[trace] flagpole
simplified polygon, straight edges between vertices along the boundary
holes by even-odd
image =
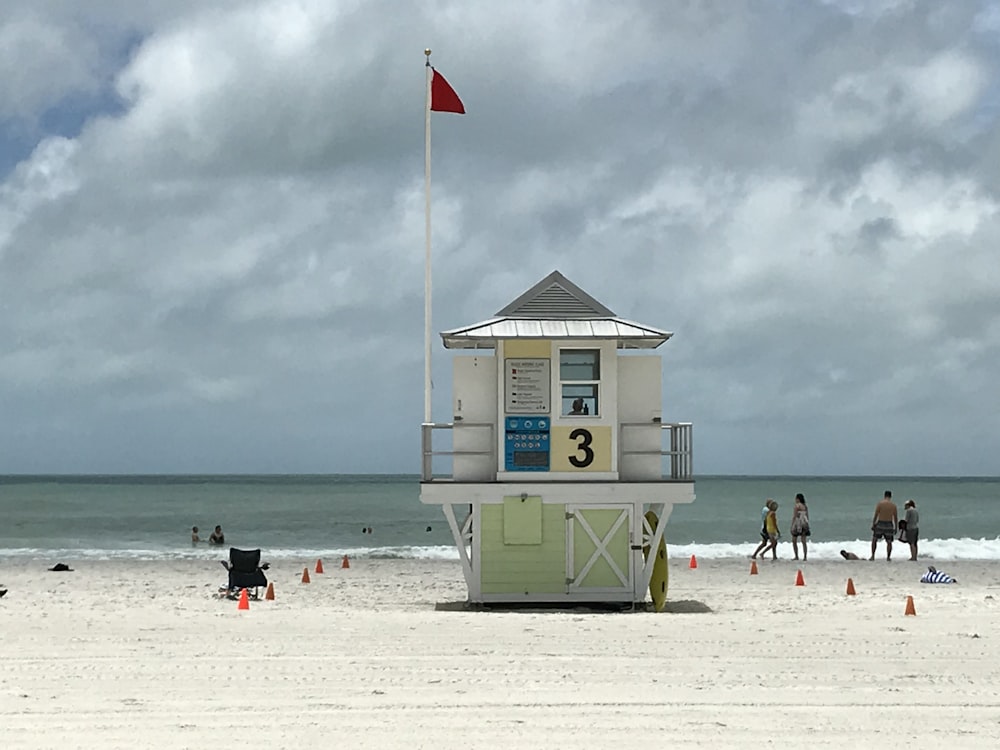
[[[432,324],[431,241],[431,104],[432,78],[433,72],[429,62],[431,50],[425,49],[426,65],[425,138],[425,302],[424,306],[425,336],[424,423],[429,424],[432,420],[432,380],[431,357]]]

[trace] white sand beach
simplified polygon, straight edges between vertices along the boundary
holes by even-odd
[[[3,658],[0,673],[0,748],[197,748],[234,745],[268,748],[581,747],[745,748],[757,746],[827,748],[996,748],[1000,737],[1000,563],[936,563],[959,580],[959,585],[920,585],[924,562],[760,562],[758,576],[749,576],[750,560],[703,561],[692,571],[685,560],[671,560],[670,613],[628,613],[462,610],[465,591],[458,562],[361,559],[342,571],[337,560],[325,561],[325,574],[312,573],[315,560],[283,561],[270,569],[277,599],[251,603],[249,612],[215,596],[226,575],[217,562],[70,562],[74,573],[48,572],[53,561],[4,561],[0,581],[11,590],[0,603]],[[906,595],[914,596],[917,616],[904,616]],[[852,576],[858,595],[845,596],[847,577]],[[801,567],[806,586],[793,585]],[[299,581],[307,565],[313,582]]]

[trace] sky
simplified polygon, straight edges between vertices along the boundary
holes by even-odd
[[[330,0],[3,0],[0,38],[0,473],[411,473],[419,471],[423,391],[425,50],[465,103],[467,115],[433,114],[433,328],[437,332],[485,320],[555,269],[620,316],[675,333],[664,346],[664,420],[693,422],[695,474],[1000,476],[1000,6],[995,2],[736,2],[417,2]],[[434,420],[450,421],[451,353],[434,336]]]

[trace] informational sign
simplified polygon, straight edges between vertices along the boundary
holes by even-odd
[[[505,471],[549,471],[550,425],[547,417],[505,417]]]
[[[550,414],[550,359],[537,358],[539,359],[505,359],[505,414]]]

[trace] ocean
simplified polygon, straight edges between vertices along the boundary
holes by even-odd
[[[190,542],[191,527],[197,525],[204,540],[216,524],[223,526],[227,547],[263,548],[265,560],[355,557],[458,559],[441,507],[420,504],[418,477],[406,475],[240,476],[59,476],[0,476],[0,557],[54,560],[117,559],[220,558],[220,549]],[[759,540],[760,508],[769,496],[779,501],[778,520],[783,533],[778,557],[792,557],[788,526],[794,494],[805,494],[811,515],[810,557],[834,559],[842,548],[866,557],[870,549],[870,523],[875,504],[889,488],[901,511],[906,499],[915,499],[920,515],[920,556],[940,560],[1000,560],[1000,478],[840,477],[749,477],[717,476],[696,479],[694,504],[675,507],[665,531],[670,557],[748,557]],[[894,554],[904,559],[908,552],[904,546]]]

